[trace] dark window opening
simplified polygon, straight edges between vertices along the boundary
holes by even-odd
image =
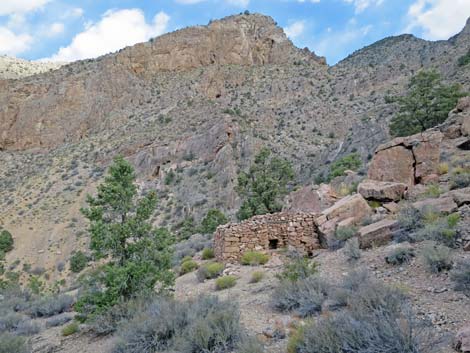
[[[269,249],[277,249],[278,247],[278,243],[279,243],[278,239],[270,239],[269,242]]]

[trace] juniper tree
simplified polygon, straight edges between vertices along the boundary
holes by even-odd
[[[386,100],[389,103],[398,103],[399,107],[399,112],[391,119],[390,128],[390,132],[392,136],[406,136],[421,132],[427,129],[435,126],[445,121],[449,113],[455,106],[459,98],[465,96],[465,93],[461,92],[459,84],[447,85],[443,84],[439,73],[432,70],[430,71],[421,71],[413,77],[412,77],[408,86],[408,91],[406,95],[401,97],[393,97]]]
[[[271,151],[264,147],[255,157],[254,162],[247,173],[243,172],[239,173],[237,191],[244,200],[240,209],[236,216],[241,220],[249,218],[255,215],[277,212],[281,210],[282,206],[280,202],[281,197],[287,194],[287,186],[294,178],[294,172],[291,163],[284,159],[271,156]]]

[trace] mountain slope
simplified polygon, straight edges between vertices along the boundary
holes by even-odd
[[[385,39],[355,53],[333,67],[328,67],[323,59],[308,51],[295,48],[272,19],[261,15],[242,15],[230,17],[201,26],[184,29],[97,59],[71,63],[57,70],[17,80],[0,80],[0,164],[5,167],[0,170],[0,224],[11,230],[18,246],[9,256],[9,261],[16,259],[52,269],[53,278],[63,276],[54,268],[75,249],[86,245],[85,225],[78,211],[88,192],[93,192],[111,158],[117,154],[123,154],[136,165],[141,189],[157,189],[160,199],[156,224],[172,226],[189,217],[201,218],[210,207],[217,207],[232,217],[240,202],[234,189],[238,171],[247,167],[261,146],[268,146],[276,153],[292,161],[297,173],[297,184],[309,184],[324,169],[326,163],[353,151],[359,152],[365,162],[377,145],[387,139],[387,123],[394,110],[382,100],[385,95],[402,93],[410,77],[419,69],[437,67],[447,80],[460,82],[469,88],[469,69],[457,66],[457,59],[470,48],[469,23],[459,35],[447,41],[429,42],[406,35]]]

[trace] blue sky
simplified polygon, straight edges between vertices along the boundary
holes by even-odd
[[[461,30],[470,14],[470,0],[74,0],[0,0],[0,53],[32,60],[46,59],[60,61],[69,61],[98,56],[170,31],[191,25],[206,24],[211,20],[248,10],[272,16],[285,30],[296,46],[306,47],[327,58],[328,63],[333,64],[354,51],[387,36],[405,33],[412,33],[419,37],[431,40],[446,39]]]

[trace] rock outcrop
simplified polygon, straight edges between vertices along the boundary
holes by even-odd
[[[303,187],[296,191],[289,194],[286,198],[286,205],[282,210],[290,213],[294,212],[319,213],[333,205],[338,200],[338,196],[329,184],[322,184],[318,187],[308,186]]]
[[[438,169],[440,158],[440,146],[443,136],[441,132],[432,130],[407,137],[399,137],[378,147],[370,164],[368,174],[369,179],[380,181],[403,183],[409,185],[414,185],[420,182],[424,184],[438,180]]]

